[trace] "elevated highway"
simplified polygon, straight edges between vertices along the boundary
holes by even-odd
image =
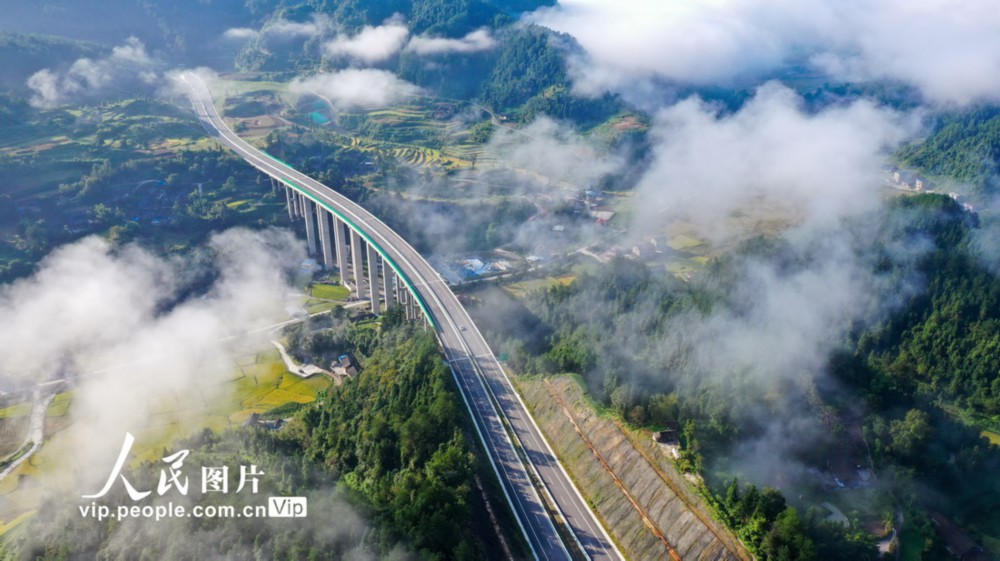
[[[583,557],[596,560],[622,560],[622,556],[565,471],[479,331],[446,282],[417,251],[389,227],[353,201],[250,145],[228,127],[214,107],[207,85],[192,72],[181,76],[190,88],[193,107],[209,133],[264,174],[284,184],[290,219],[304,219],[310,252],[319,256],[327,267],[339,269],[342,282],[353,287],[359,297],[370,299],[373,312],[397,303],[406,307],[409,318],[421,316],[437,335],[476,430],[518,524],[537,560],[565,560]],[[566,544],[555,525],[561,520],[569,532]],[[554,513],[546,507],[545,498],[556,508]]]

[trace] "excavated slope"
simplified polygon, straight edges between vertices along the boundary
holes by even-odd
[[[657,444],[644,434],[629,430],[613,420],[599,415],[585,397],[582,389],[571,376],[548,378],[519,379],[518,386],[525,400],[549,441],[573,478],[606,524],[625,555],[634,560],[711,560],[742,561],[751,560],[752,556],[731,533],[711,518],[704,503]]]

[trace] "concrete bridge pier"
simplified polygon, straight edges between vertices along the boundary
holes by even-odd
[[[383,284],[382,289],[383,295],[385,302],[385,309],[387,310],[392,307],[395,301],[393,289],[396,281],[395,274],[391,269],[387,262],[383,259],[381,263],[382,280]]]
[[[348,263],[347,259],[348,251],[343,222],[335,215],[331,214],[333,225],[333,237],[335,249],[335,254],[339,271],[342,286],[348,287]]]
[[[380,257],[374,247],[352,229],[345,230],[346,225],[338,216],[315,203],[305,195],[285,186],[286,202],[290,219],[301,218],[305,220],[308,254],[318,257],[326,269],[338,268],[341,284],[350,289],[349,276],[353,281],[353,290],[359,299],[369,298],[372,313],[378,314],[394,305],[404,306],[407,319],[416,319],[418,314],[415,299],[403,285],[402,281],[385,260]]]
[[[353,230],[350,231],[351,249],[351,254],[353,269],[353,276],[356,294],[359,299],[363,299],[367,295],[365,283],[365,277],[363,267],[362,240],[360,235]]]
[[[406,310],[406,316],[408,320],[413,320],[416,316],[415,312],[414,297],[409,291],[404,291],[405,302]]]
[[[367,271],[367,276],[372,314],[377,314],[381,313],[381,304],[379,290],[379,277],[378,256],[372,244],[366,244],[367,250],[367,260],[368,264]]]
[[[290,208],[293,219],[300,217],[300,212],[299,205],[300,201],[298,193],[293,190],[289,188],[290,194]]]
[[[323,209],[317,206],[316,213],[319,239],[322,250],[322,260],[325,268],[329,270],[333,268],[335,264],[334,257],[334,249],[330,223],[330,215]]]
[[[317,253],[316,225],[315,218],[315,203],[309,199],[304,199],[304,210],[303,217],[305,221],[307,240],[307,246],[309,255],[316,255]]]

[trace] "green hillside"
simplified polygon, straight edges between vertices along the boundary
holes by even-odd
[[[939,180],[952,180],[969,185],[973,193],[984,197],[995,195],[1000,187],[1000,166],[1000,106],[988,106],[962,112],[948,114],[942,117],[931,135],[922,141],[905,147],[899,153],[899,159],[905,164]]]

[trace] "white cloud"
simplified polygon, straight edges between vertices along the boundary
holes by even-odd
[[[637,76],[657,74],[680,80],[700,83],[717,81],[771,67],[781,62],[787,54],[786,44],[797,39],[783,34],[796,31],[799,26],[789,24],[807,8],[798,6],[811,3],[792,0],[716,0],[701,2],[682,2],[674,0],[653,3],[636,0],[613,2],[605,0],[565,0],[559,7],[541,10],[528,17],[534,21],[575,36],[593,60],[579,76],[586,86],[597,87],[620,84]]]
[[[765,84],[736,114],[720,115],[718,110],[696,99],[688,99],[659,112],[651,129],[654,161],[637,188],[636,226],[661,224],[670,217],[683,217],[724,238],[722,225],[732,213],[761,205],[786,209],[807,220],[828,225],[840,218],[877,206],[883,175],[880,168],[887,153],[917,130],[917,119],[861,100],[845,106],[828,108],[816,113],[805,112],[797,95],[778,83]]]
[[[56,106],[64,95],[63,88],[60,87],[60,77],[49,69],[44,69],[35,73],[27,79],[26,86],[34,92],[31,100],[31,104],[36,107],[46,108]],[[66,84],[69,88],[71,84]]]
[[[348,108],[352,107],[385,105],[419,92],[419,88],[410,83],[400,79],[390,72],[373,69],[347,69],[329,73],[323,73],[304,78],[297,78],[290,83],[289,88],[293,93],[319,95],[338,107]]]
[[[155,64],[140,40],[131,36],[122,45],[114,47],[110,55],[102,59],[81,58],[77,60],[64,72],[58,72],[51,69],[43,69],[30,76],[25,85],[34,92],[29,102],[34,106],[40,108],[51,108],[74,101],[77,97],[100,93],[104,89],[114,84],[134,84],[138,81],[144,84],[150,84],[156,81],[157,75],[153,68]]]
[[[1000,97],[1000,12],[988,0],[909,0],[707,0],[699,3],[674,0],[652,3],[641,0],[564,0],[558,7],[542,9],[528,16],[529,20],[575,35],[589,55],[589,60],[574,60],[578,88],[589,93],[626,86],[637,79],[656,75],[699,84],[718,83],[775,72],[789,62],[810,61],[836,78],[853,79],[885,78],[899,80],[918,86],[932,101],[966,103],[979,99]]]
[[[392,21],[377,27],[365,26],[360,32],[353,36],[339,35],[324,45],[325,53],[331,56],[347,56],[370,64],[386,60],[400,51],[405,43],[409,33],[405,25],[397,21]]]
[[[258,36],[258,31],[251,28],[230,28],[224,32],[223,37],[227,39],[242,40],[246,40],[254,38]]]
[[[456,39],[436,37],[418,36],[412,38],[405,49],[420,55],[452,53],[469,53],[489,50],[495,47],[497,43],[488,29],[479,29],[468,34],[462,38]]]
[[[884,78],[899,80],[916,86],[932,101],[966,104],[985,99],[1000,99],[1000,12],[995,4],[981,0],[934,1],[872,0],[845,14],[847,38],[833,29],[834,40],[847,48],[832,48],[817,54],[813,60],[816,65],[837,78],[849,80]]]
[[[581,187],[596,182],[601,176],[611,172],[622,163],[616,157],[605,155],[606,148],[591,139],[582,136],[572,128],[543,116],[522,128],[513,130],[502,127],[497,127],[488,144],[484,145],[484,156],[502,162],[508,167],[529,172],[537,177],[543,177],[550,181]]]
[[[158,94],[165,97],[172,98],[180,98],[185,99],[193,95],[197,95],[201,92],[196,92],[192,90],[191,86],[185,79],[186,74],[193,74],[203,82],[210,88],[212,84],[218,81],[219,77],[217,72],[206,67],[199,67],[194,69],[174,69],[165,73],[163,83]],[[210,101],[209,98],[204,101]]]
[[[260,32],[267,36],[287,39],[319,36],[331,27],[329,18],[324,15],[314,15],[311,20],[303,22],[299,22],[281,19],[272,22],[264,27]]]
[[[147,53],[143,43],[137,38],[133,36],[128,38],[123,45],[113,47],[111,58],[121,61],[125,61],[141,65],[149,65],[152,61]]]
[[[251,343],[241,335],[283,317],[288,289],[285,276],[305,255],[302,247],[289,232],[232,230],[213,236],[204,259],[166,261],[132,245],[117,251],[101,238],[91,237],[59,248],[43,261],[37,275],[0,288],[0,337],[5,343],[0,363],[5,385],[13,380],[32,384],[56,378],[74,378],[74,422],[68,442],[73,448],[73,470],[84,471],[91,466],[104,466],[119,445],[125,431],[137,432],[149,426],[150,409],[162,407],[164,398],[206,400],[220,393],[231,376],[234,345],[266,346],[266,333],[262,331]],[[197,271],[215,279],[201,296],[170,304]],[[188,422],[181,407],[174,422]],[[225,342],[234,334],[239,342]]]

